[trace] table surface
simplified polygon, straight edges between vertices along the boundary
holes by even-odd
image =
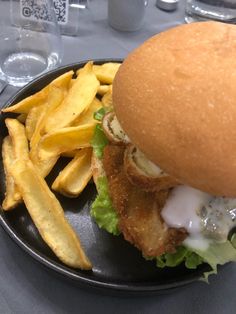
[[[0,227],[0,314],[17,313],[31,314],[42,313],[46,314],[53,313],[123,313],[182,313],[235,313],[236,303],[235,291],[236,273],[236,265],[232,264],[225,265],[218,275],[211,277],[209,285],[202,282],[197,282],[168,294],[140,297],[111,296],[78,287],[48,271],[19,248],[8,236]],[[77,37],[63,36],[64,51],[63,64],[67,64],[89,59],[108,58],[124,58],[132,49],[136,47],[149,37],[163,30],[178,24],[184,23],[184,1],[180,1],[178,10],[171,13],[163,12],[156,8],[154,0],[150,0],[143,28],[139,31],[130,33],[119,32],[108,26],[107,19],[107,0],[91,0],[90,9],[80,13],[80,29]],[[18,89],[8,86],[0,96],[0,106],[2,106]]]

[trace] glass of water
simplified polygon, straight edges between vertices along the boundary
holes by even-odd
[[[61,36],[53,4],[53,0],[0,0],[0,78],[15,86],[23,86],[39,75],[56,67],[61,62],[62,52]]]
[[[186,12],[185,19],[188,23],[196,21],[209,20],[209,19],[224,22],[236,24],[236,0],[187,0],[186,5]]]

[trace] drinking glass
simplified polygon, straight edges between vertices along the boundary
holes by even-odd
[[[187,23],[191,22],[205,20],[215,20],[223,22],[232,23],[236,24],[236,0],[187,0],[186,5],[186,10],[185,19]]]
[[[52,0],[0,0],[0,78],[15,86],[23,86],[30,81],[39,75],[54,68],[60,63],[62,55],[62,48],[60,32]]]
[[[60,2],[64,0],[54,0],[54,3],[56,14],[60,28],[61,34],[71,36],[77,36],[79,31],[79,27],[80,13],[83,11],[87,11],[84,9],[89,9],[90,4],[90,0],[68,0],[63,2],[63,7]]]

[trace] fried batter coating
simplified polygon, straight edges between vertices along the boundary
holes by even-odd
[[[148,192],[154,192],[154,191],[158,192],[162,190],[167,190],[176,186],[180,184],[175,178],[163,172],[157,175],[151,176],[142,169],[139,168],[135,161],[134,156],[136,149],[135,145],[129,144],[126,149],[124,155],[124,168],[128,179],[131,183],[132,184],[137,186]]]
[[[124,168],[124,158],[125,146],[122,146],[109,144],[105,147],[103,159],[103,163],[109,186],[109,192],[113,202],[113,204],[119,216],[119,229],[123,234],[125,239],[142,251],[143,255],[150,257],[156,257],[168,252],[175,252],[176,246],[180,245],[187,236],[186,230],[182,228],[178,229],[172,228],[168,228],[161,217],[160,213],[168,195],[168,191],[152,192],[146,192],[137,186],[131,184],[127,178]]]

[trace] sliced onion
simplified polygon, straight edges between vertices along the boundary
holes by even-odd
[[[123,130],[120,125],[116,117],[114,112],[108,112],[104,117],[102,122],[102,126],[105,133],[110,142],[114,143],[115,144],[126,144],[129,142],[129,138],[128,137]]]
[[[133,145],[128,145],[125,152],[124,159],[124,165],[127,177],[130,182],[134,185],[138,186],[146,191],[155,191],[157,192],[162,190],[166,190],[172,188],[180,183],[174,178],[167,174],[145,157],[145,155]]]

